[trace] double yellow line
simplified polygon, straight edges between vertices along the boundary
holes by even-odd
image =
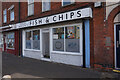
[[[120,73],[120,70],[114,70],[112,71]]]

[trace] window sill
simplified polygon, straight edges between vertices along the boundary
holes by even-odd
[[[45,13],[51,11],[49,10],[45,10],[47,11],[43,11],[40,13]]]
[[[26,51],[35,51],[40,52],[41,50],[29,49],[23,49]]]
[[[8,22],[3,22],[3,24],[6,24]]]
[[[52,51],[51,53],[55,54],[59,54],[68,55],[72,55],[77,56],[75,55],[79,56],[82,56],[82,53],[71,52],[67,52],[57,51]]]
[[[16,48],[5,48],[8,49],[14,50]]]
[[[31,17],[35,15],[33,13],[32,15],[28,15],[27,17]]]
[[[14,22],[14,20],[10,20],[10,22]]]

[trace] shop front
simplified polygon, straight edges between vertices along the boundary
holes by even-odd
[[[53,26],[50,26],[46,28],[42,28],[26,30],[23,31],[23,44],[24,48],[23,51],[23,56],[35,58],[43,60],[51,61],[56,62],[69,64],[81,66],[83,65],[83,36],[82,23],[77,24],[65,25],[64,25],[52,27]]]
[[[49,61],[61,63],[72,65],[81,66],[86,65],[86,67],[90,67],[90,33],[89,26],[90,28],[90,23],[89,19],[92,17],[92,13],[91,8],[85,8],[87,9],[82,9],[74,11],[72,11],[47,17],[29,21],[30,24],[27,24],[27,21],[26,23],[27,27],[29,25],[30,27],[23,29],[22,34],[23,35],[22,38],[23,56],[37,59]],[[87,14],[84,13],[88,10]],[[83,50],[85,50],[85,53],[83,53]],[[84,46],[83,48],[83,43],[85,43]],[[50,23],[54,23],[55,24],[50,24]],[[45,24],[47,25],[42,25]],[[21,26],[20,27],[21,29]]]
[[[18,55],[19,51],[19,33],[16,29],[15,31],[4,31],[3,34],[4,48],[4,52],[6,52],[11,54]]]
[[[6,53],[11,53],[16,55],[19,54],[19,45],[20,47],[19,40],[19,30],[23,31],[22,32],[22,53],[23,57],[28,57],[43,60],[61,63],[72,65],[81,66],[85,65],[86,67],[90,67],[90,25],[90,20],[92,17],[92,10],[89,6],[88,8],[84,8],[66,12],[57,14],[28,21],[10,25],[11,26],[10,31],[5,31],[4,34],[4,51],[8,52]]]

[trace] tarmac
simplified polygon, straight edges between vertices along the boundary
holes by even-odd
[[[113,78],[117,79],[119,78],[120,80],[120,74],[118,73],[111,72],[107,72],[99,71],[94,69],[88,68],[84,68],[76,66],[67,65],[58,63],[50,62],[34,59],[25,57],[20,57],[10,54],[6,53],[2,53],[2,76],[8,75],[9,76],[13,79],[12,80],[16,79],[17,80],[31,80],[38,79],[36,80],[49,79],[56,79],[54,80],[58,79],[63,78],[61,79],[70,78],[86,78],[103,79],[111,79],[109,78],[115,79]],[[0,54],[1,56],[1,52]],[[3,80],[5,80],[4,78]]]

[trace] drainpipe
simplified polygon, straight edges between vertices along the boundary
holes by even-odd
[[[19,56],[22,56],[22,32],[20,28],[19,31]],[[19,20],[19,24],[20,22],[20,0],[19,1],[19,16],[18,14]]]

